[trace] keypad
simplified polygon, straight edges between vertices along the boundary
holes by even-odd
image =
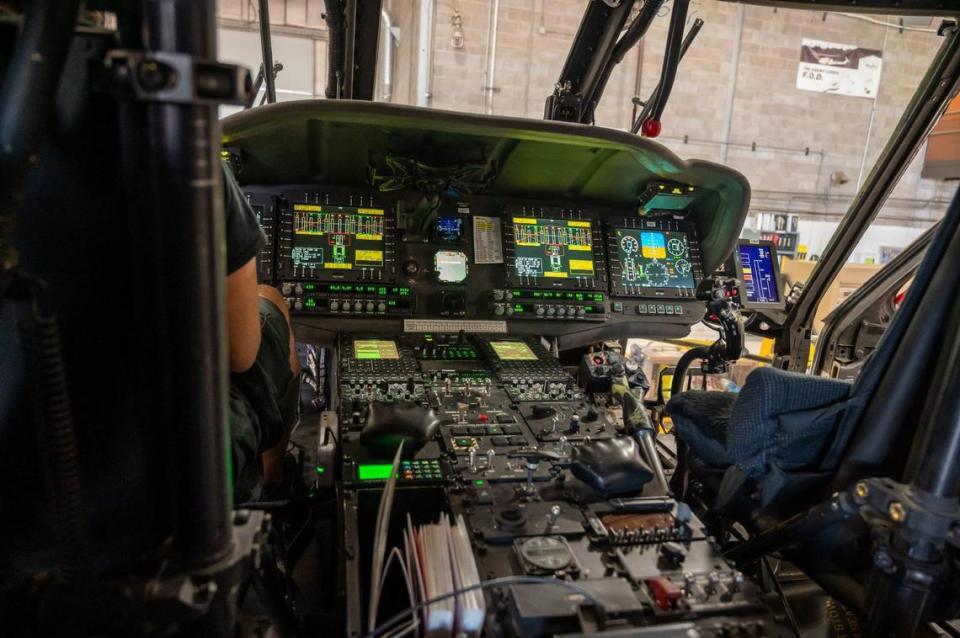
[[[399,480],[415,481],[440,480],[443,478],[440,464],[438,460],[403,460],[400,465],[399,472]]]

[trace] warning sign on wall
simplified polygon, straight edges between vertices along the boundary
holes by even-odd
[[[803,38],[797,78],[797,89],[859,97],[876,98],[882,66],[882,52],[878,50]]]

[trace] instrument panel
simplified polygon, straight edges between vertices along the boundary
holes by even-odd
[[[261,218],[271,242],[272,259],[261,257],[261,278],[278,287],[295,315],[353,322],[372,320],[384,330],[383,320],[403,320],[396,328],[420,333],[416,320],[446,320],[445,330],[562,334],[579,324],[595,327],[646,321],[667,325],[660,333],[680,334],[702,317],[702,305],[694,299],[696,288],[703,276],[698,226],[684,209],[690,200],[687,186],[672,189],[683,194],[674,198],[660,188],[653,193],[658,205],[629,211],[598,206],[572,207],[507,198],[476,196],[442,197],[414,192],[385,193],[311,186],[267,187],[245,186],[248,200],[272,215]]]

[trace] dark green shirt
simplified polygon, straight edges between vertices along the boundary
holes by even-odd
[[[227,274],[233,273],[256,256],[265,245],[265,237],[255,214],[242,192],[230,169],[223,162],[224,182],[224,210],[226,237],[226,258]]]

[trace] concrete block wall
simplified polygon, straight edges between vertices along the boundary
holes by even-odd
[[[700,16],[706,23],[684,60],[664,116],[661,141],[680,156],[722,161],[743,172],[752,183],[754,212],[795,212],[807,219],[835,221],[843,215],[858,186],[881,151],[942,40],[934,34],[897,29],[836,14],[739,5],[711,0],[693,0],[688,23]],[[554,87],[587,3],[583,0],[435,0],[434,5],[429,102],[433,108],[541,119],[545,100]],[[875,100],[802,91],[795,87],[802,38],[812,38],[884,50],[879,94]],[[668,1],[641,44],[626,57],[611,77],[596,116],[596,125],[628,129],[634,112],[631,97],[648,98],[658,80],[670,7]],[[957,184],[920,179],[920,156],[910,166],[880,216],[885,224],[925,227],[941,215]],[[415,104],[419,0],[383,0],[401,34],[396,54],[391,102]],[[326,77],[323,0],[271,0],[271,19],[277,28],[316,32],[317,95],[322,95]],[[235,25],[256,16],[249,0],[219,0],[221,18]],[[453,47],[453,14],[462,18],[463,48]],[[843,184],[831,182],[831,174],[843,172],[849,180]],[[492,49],[491,28],[496,24],[496,48]],[[874,16],[881,22],[893,19]]]

